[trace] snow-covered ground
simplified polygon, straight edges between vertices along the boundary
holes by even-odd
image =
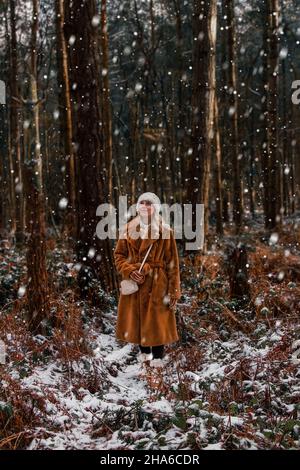
[[[38,423],[24,430],[27,434],[27,449],[184,449],[197,448],[210,449],[241,448],[248,449],[280,447],[288,439],[288,448],[299,448],[299,430],[300,366],[279,355],[273,364],[272,357],[276,351],[286,351],[289,343],[285,326],[278,322],[274,331],[265,331],[262,339],[255,342],[237,331],[229,341],[203,339],[203,345],[195,347],[202,353],[194,357],[195,345],[178,345],[170,348],[163,373],[163,384],[159,390],[151,388],[143,367],[137,360],[137,349],[134,345],[117,342],[112,331],[104,334],[90,321],[85,326],[93,352],[69,364],[64,360],[49,358],[44,365],[28,366],[27,370],[9,365],[9,374],[20,388],[15,391],[28,406],[32,406]],[[112,310],[106,318],[107,326],[110,319],[114,324],[116,312]],[[10,386],[9,381],[2,379],[4,390]]]
[[[22,285],[25,271],[24,254],[9,252],[0,261],[1,292],[6,301],[0,316],[1,337],[7,346],[6,364],[0,365],[0,448],[53,449],[276,449],[300,449],[300,344],[299,289],[296,281],[299,252],[298,244],[287,253],[285,247],[279,247],[277,251],[254,240],[255,250],[250,261],[253,267],[252,284],[252,311],[248,306],[245,310],[228,298],[228,286],[219,265],[220,247],[210,253],[205,261],[205,278],[201,279],[188,263],[182,266],[184,293],[179,307],[184,323],[180,323],[181,341],[167,347],[167,356],[163,371],[156,374],[160,381],[158,389],[152,386],[150,369],[140,365],[137,358],[138,347],[115,340],[116,300],[100,291],[99,301],[96,306],[74,297],[76,274],[66,252],[53,250],[48,271],[54,273],[56,293],[52,300],[53,313],[58,312],[66,323],[52,331],[48,337],[30,335],[19,307],[12,298]],[[208,283],[210,296],[195,307],[196,287]],[[71,329],[78,319],[82,322],[83,340],[81,330]],[[233,324],[227,311],[233,312],[239,323]],[[277,278],[278,267],[285,272],[284,277]]]

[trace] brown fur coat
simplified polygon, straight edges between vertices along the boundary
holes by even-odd
[[[123,279],[130,279],[129,275],[134,270],[138,269],[150,244],[154,243],[142,270],[145,275],[145,282],[139,285],[139,290],[133,294],[127,295],[120,294],[116,331],[116,337],[121,340],[145,346],[152,346],[166,344],[175,342],[179,339],[177,331],[175,312],[168,306],[168,297],[172,296],[179,299],[181,295],[179,258],[173,230],[159,218],[159,238],[132,238],[132,232],[139,229],[139,217],[137,216],[124,226],[124,238],[119,237],[114,252],[114,258],[117,271]],[[169,238],[163,238],[164,233],[169,234]]]

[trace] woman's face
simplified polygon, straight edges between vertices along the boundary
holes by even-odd
[[[143,200],[139,203],[139,212],[141,216],[151,216],[154,212],[154,207],[151,201]]]

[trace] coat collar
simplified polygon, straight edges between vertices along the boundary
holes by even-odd
[[[151,244],[157,242],[162,236],[165,233],[170,229],[169,225],[164,223],[161,216],[159,216],[158,232],[151,235],[153,236],[141,240],[140,247],[139,244],[139,235],[135,233],[138,232],[140,227],[140,220],[138,215],[133,219],[127,223],[127,237],[128,241],[136,251],[140,254],[144,253],[148,248]]]

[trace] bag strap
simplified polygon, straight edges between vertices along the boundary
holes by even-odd
[[[138,272],[141,272],[142,269],[146,260],[151,249],[153,245],[153,242],[149,247],[147,252],[139,269]]]

